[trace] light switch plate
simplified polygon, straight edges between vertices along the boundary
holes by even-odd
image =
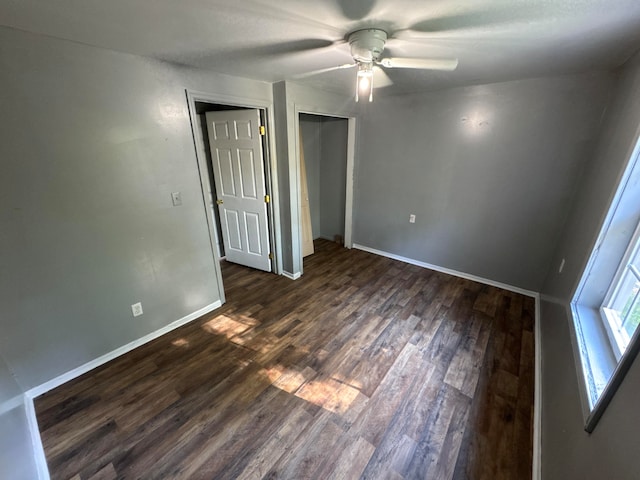
[[[171,193],[172,201],[174,206],[178,206],[182,205],[182,201],[181,192],[173,192]]]

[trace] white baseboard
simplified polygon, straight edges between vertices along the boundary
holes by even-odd
[[[26,392],[26,396],[32,399],[43,394],[108,362],[171,331],[192,321],[207,313],[211,312],[222,305],[221,301],[217,301],[186,316],[142,337],[116,349],[55,378],[31,389]]]
[[[300,272],[292,273],[294,274],[284,271],[282,273],[283,276],[292,280],[296,280],[300,278],[301,277],[301,273]]]
[[[431,264],[404,257],[383,251],[357,244],[353,244],[353,248],[414,265],[426,268],[443,273],[499,288],[516,293],[535,298],[540,295],[536,292],[524,289],[470,274]]]
[[[542,381],[541,377],[542,373],[541,329],[540,320],[540,294],[535,297],[535,309],[534,344],[535,352],[534,363],[535,367],[534,378],[534,394],[533,445],[532,472],[532,480],[541,480],[542,476],[541,467],[541,457],[542,447],[541,443],[542,419]]]
[[[33,399],[27,395],[24,395],[24,405],[31,441],[32,451],[37,470],[38,480],[50,480],[50,477],[46,457],[42,443],[37,420]]]

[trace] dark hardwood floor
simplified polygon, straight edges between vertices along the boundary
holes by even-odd
[[[36,399],[36,410],[52,478],[57,479],[237,479],[531,479],[534,358],[534,299],[356,250],[346,250],[331,242],[318,241],[315,254],[305,260],[305,275],[296,281],[226,263],[223,267],[227,303],[217,310]]]

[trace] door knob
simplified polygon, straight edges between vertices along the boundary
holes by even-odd
[[[219,199],[215,202],[219,205],[220,205],[224,203],[223,200]]]

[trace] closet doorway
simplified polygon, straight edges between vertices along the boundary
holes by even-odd
[[[313,114],[299,113],[300,148],[301,214],[303,238],[302,242],[304,255],[309,255],[309,250],[304,248],[305,242],[304,234],[306,221],[310,222],[310,231],[313,240],[321,238],[344,244],[345,234],[345,222],[347,187],[347,170],[349,119]],[[308,197],[308,216],[305,212],[306,207],[305,189]],[[304,183],[306,175],[306,190]]]

